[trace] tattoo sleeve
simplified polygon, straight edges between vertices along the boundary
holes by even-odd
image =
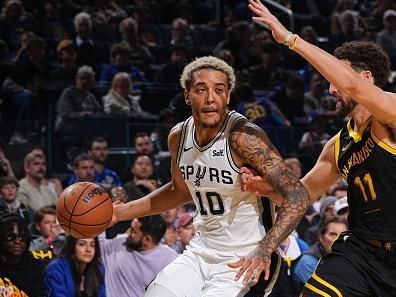
[[[284,197],[283,202],[277,213],[276,221],[271,229],[261,241],[257,250],[259,255],[264,257],[269,255],[277,248],[281,241],[289,235],[294,230],[309,206],[309,194],[298,178],[293,174],[291,169],[283,160],[276,149],[272,144],[263,130],[257,126],[249,122],[243,122],[236,126],[230,134],[229,139],[230,146],[233,153],[244,166],[250,166],[259,172],[272,186],[276,190]]]

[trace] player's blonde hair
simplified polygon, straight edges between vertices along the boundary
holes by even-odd
[[[185,66],[185,67],[181,76],[180,81],[181,86],[186,90],[190,89],[191,84],[192,80],[192,74],[197,71],[203,69],[211,69],[219,71],[224,73],[227,77],[227,84],[230,93],[232,91],[235,85],[236,78],[234,72],[233,68],[227,64],[227,63],[220,59],[212,56],[205,56],[196,59]]]

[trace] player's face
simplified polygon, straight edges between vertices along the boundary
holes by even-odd
[[[333,243],[341,232],[347,231],[347,227],[345,224],[341,223],[337,223],[333,222],[334,223],[329,223],[327,227],[327,232],[324,234],[319,236],[319,239],[324,248],[327,254],[331,252],[331,247]]]
[[[75,254],[76,258],[79,262],[88,264],[89,263],[93,260],[95,253],[95,240],[92,238],[88,239],[78,239],[75,246]]]
[[[17,196],[17,187],[15,184],[11,183],[12,184],[6,184],[1,187],[0,192],[1,197],[7,202],[9,203],[14,202]]]
[[[107,142],[93,142],[92,145],[90,152],[90,155],[94,158],[95,162],[100,163],[104,163],[106,160],[108,156],[108,147]]]
[[[130,227],[127,232],[128,236],[126,242],[126,244],[130,249],[138,251],[142,249],[144,236],[143,232],[141,231],[141,227],[142,225],[140,221],[136,219],[135,218],[132,222]]]
[[[40,179],[39,180],[44,178],[46,174],[46,160],[43,158],[37,157],[26,166],[25,170],[27,175],[36,179]]]
[[[80,161],[77,167],[75,167],[74,171],[76,178],[77,176],[77,181],[81,182],[86,181],[93,181],[94,177],[95,168],[94,167],[94,161],[90,160],[84,160]]]
[[[141,137],[137,137],[135,141],[135,147],[136,153],[141,154],[146,154],[150,155],[153,151],[153,146],[149,137],[147,136],[143,136]]]
[[[195,228],[192,222],[186,226],[182,227],[180,227],[179,232],[180,241],[181,241],[184,246],[188,245],[191,239],[194,237],[195,233]]]
[[[346,116],[350,114],[358,104],[352,97],[348,96],[342,92],[337,89],[333,84],[330,84],[329,89],[329,93],[335,97],[336,103],[336,111],[340,113],[342,116]],[[340,61],[343,63],[349,66],[351,65],[349,61]]]
[[[186,104],[191,105],[193,115],[195,124],[197,127],[208,128],[220,128],[226,113],[226,109],[229,102],[229,94],[227,84],[227,78],[226,74],[220,71],[208,69],[203,69],[193,73],[192,78],[191,90],[185,91],[185,98]]]
[[[27,248],[27,234],[23,233],[22,231],[18,229],[18,225],[14,224],[12,228],[12,232],[8,233],[3,244],[3,251],[6,256],[17,257],[21,256],[26,250]]]
[[[135,162],[132,168],[132,173],[136,178],[141,179],[146,179],[152,176],[153,172],[153,165],[151,159],[147,156],[140,156]]]
[[[52,226],[56,224],[56,216],[54,215],[48,214],[44,214],[44,215],[41,221],[37,224],[36,223],[36,228],[38,229],[40,233],[44,238],[48,238],[50,235]]]

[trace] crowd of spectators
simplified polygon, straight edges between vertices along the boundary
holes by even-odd
[[[188,205],[154,216],[118,223],[96,238],[82,240],[67,236],[58,225],[54,208],[59,195],[64,188],[76,182],[86,181],[98,183],[107,190],[114,202],[123,203],[137,199],[170,181],[170,158],[167,145],[167,135],[174,124],[187,118],[191,113],[185,104],[179,78],[184,66],[197,56],[215,55],[233,66],[239,82],[231,96],[230,106],[264,129],[296,175],[300,178],[313,166],[325,142],[335,134],[344,120],[334,112],[335,102],[327,90],[327,81],[300,57],[273,42],[270,32],[250,21],[246,1],[238,0],[227,1],[163,0],[156,1],[122,0],[0,0],[2,7],[0,18],[0,136],[3,140],[0,144],[0,291],[29,296],[142,296],[145,288],[158,272],[184,250],[195,233],[193,222],[194,206]],[[392,62],[392,70],[396,71],[396,4],[391,0],[279,0],[278,2],[293,11],[294,31],[303,38],[330,52],[345,41],[360,40],[376,42],[388,53]],[[304,283],[312,273],[320,257],[328,252],[337,234],[347,228],[348,205],[346,201],[346,185],[341,179],[317,202],[310,208],[293,234],[283,241],[279,251],[283,258],[279,280],[271,296],[298,296]],[[395,72],[388,80],[386,88],[395,91]],[[286,16],[277,10],[278,16],[287,23]]]

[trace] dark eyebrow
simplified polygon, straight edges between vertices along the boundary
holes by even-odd
[[[204,82],[199,82],[195,84],[192,86],[195,87],[202,85],[206,85],[206,83]],[[226,87],[226,84],[224,83],[215,83],[215,86],[222,86]]]

